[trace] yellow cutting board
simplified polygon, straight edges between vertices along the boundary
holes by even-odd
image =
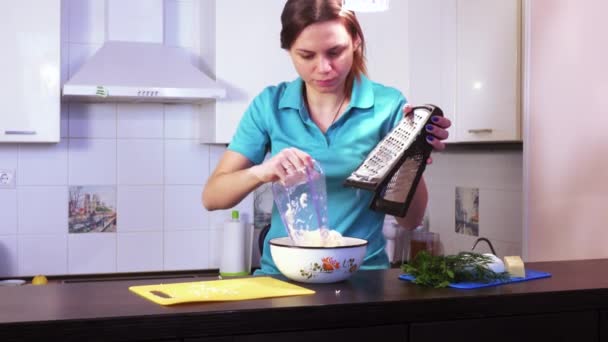
[[[129,287],[129,290],[149,300],[162,305],[170,305],[191,302],[216,301],[232,301],[286,296],[314,294],[314,291],[276,279],[269,277],[252,277],[235,279],[192,282],[165,284],[134,286]]]

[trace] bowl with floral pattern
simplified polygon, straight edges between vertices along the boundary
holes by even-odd
[[[294,244],[289,237],[273,238],[269,242],[271,255],[274,262],[281,273],[288,278],[295,281],[307,283],[332,283],[345,280],[354,274],[359,268],[365,256],[368,242],[366,240],[352,237],[343,237],[340,245],[331,247],[319,246],[302,246]]]

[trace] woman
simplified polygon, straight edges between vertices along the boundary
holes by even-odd
[[[371,193],[342,186],[343,182],[360,164],[381,139],[411,110],[404,97],[398,90],[375,83],[367,79],[364,55],[364,35],[354,13],[341,9],[342,0],[288,0],[282,12],[281,48],[287,50],[300,77],[293,81],[267,87],[254,99],[245,113],[229,146],[206,185],[203,194],[203,204],[209,210],[230,208],[237,204],[252,191],[264,183],[282,180],[293,170],[299,170],[312,165],[312,159],[318,161],[326,174],[329,226],[345,236],[359,237],[368,240],[368,246],[362,269],[386,268],[390,265],[384,249],[385,242],[382,232],[384,214],[370,210]],[[411,229],[421,224],[427,201],[427,188],[422,178],[406,216],[397,220],[403,227]],[[450,121],[442,117],[432,117],[433,125],[427,125],[428,142],[436,150],[443,150]],[[288,234],[275,207],[273,211],[271,227],[264,241],[265,246],[270,239]],[[271,258],[269,248],[265,247],[261,262],[261,269],[256,273],[267,274],[279,273]],[[264,161],[265,155],[269,151],[272,157]]]

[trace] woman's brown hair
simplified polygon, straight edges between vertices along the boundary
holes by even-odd
[[[361,38],[359,47],[355,49],[352,68],[346,80],[346,89],[351,89],[355,77],[359,78],[361,74],[367,75],[365,56],[365,39],[360,25],[354,13],[350,11],[342,9],[342,0],[288,0],[285,5],[281,16],[282,28],[280,36],[282,49],[289,50],[302,31],[309,25],[321,22],[336,20],[340,20],[349,33],[354,42],[357,37]]]

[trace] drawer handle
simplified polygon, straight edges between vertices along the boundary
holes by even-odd
[[[493,131],[493,129],[487,128],[485,129],[469,129],[468,132],[472,134],[488,133],[492,133]]]
[[[14,130],[8,130],[10,131],[5,131],[5,134],[8,135],[34,135],[38,133],[35,131]]]

